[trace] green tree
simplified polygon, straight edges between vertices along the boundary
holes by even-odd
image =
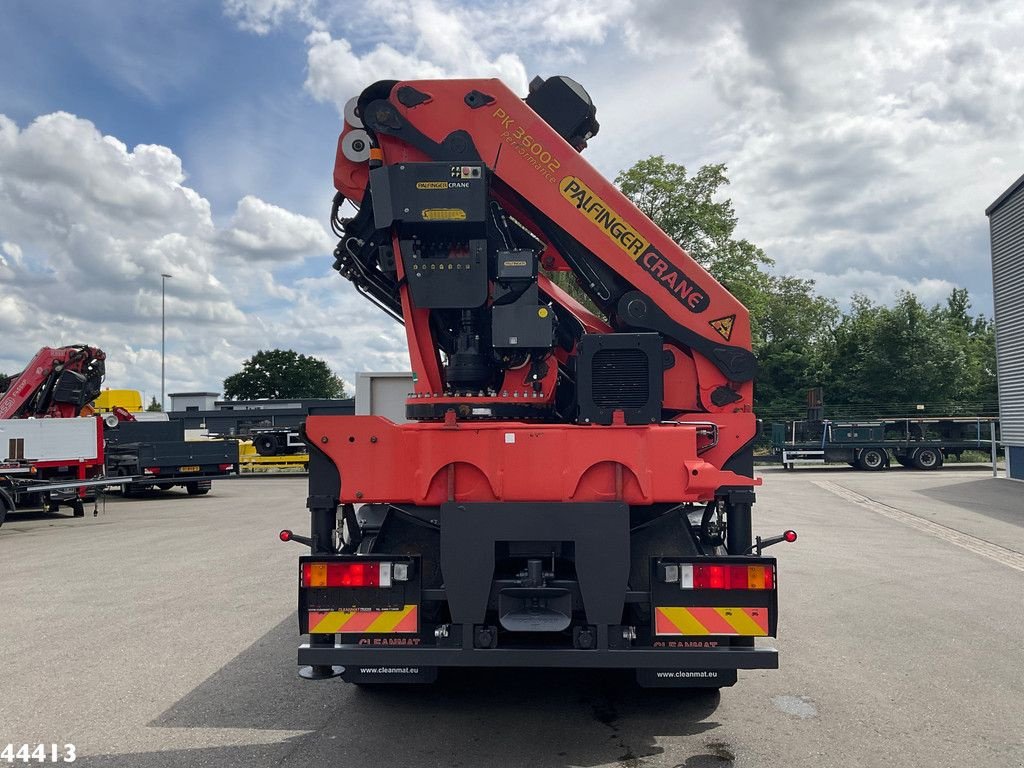
[[[833,355],[835,329],[842,315],[835,301],[816,295],[813,281],[789,276],[772,276],[759,308],[759,312],[753,325],[755,350],[759,358],[760,371],[756,387],[756,404],[774,412],[797,415],[804,408],[806,390],[822,384]]]
[[[855,296],[851,311],[837,326],[835,352],[826,399],[832,402],[869,405],[886,412],[905,411],[914,404],[949,403],[956,399],[966,363],[965,352],[961,345],[951,344],[948,335],[949,323],[941,308],[926,309],[912,293],[902,292],[893,306],[878,305],[864,296]]]
[[[244,362],[242,370],[224,380],[224,393],[227,398],[245,400],[295,398],[344,398],[345,394],[343,381],[333,373],[325,361],[290,350],[273,349],[265,351],[261,350]]]
[[[626,196],[661,229],[708,271],[755,315],[762,306],[769,284],[769,275],[763,269],[774,264],[761,249],[745,239],[735,239],[734,234],[738,220],[730,199],[721,197],[722,189],[729,183],[724,164],[706,165],[690,176],[685,166],[669,162],[659,155],[639,161],[616,177],[615,182]]]
[[[151,396],[151,401],[146,408],[146,412],[162,412],[163,409],[160,403],[156,400],[155,396]]]
[[[967,288],[956,288],[951,293],[944,306],[934,307],[933,313],[948,344],[957,350],[961,367],[954,382],[953,403],[966,412],[992,411],[996,406],[997,392],[994,322],[982,315],[973,316],[969,314],[971,305]]]

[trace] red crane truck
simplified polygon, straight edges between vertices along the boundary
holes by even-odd
[[[310,636],[297,653],[303,676],[364,683],[431,681],[443,667],[560,667],[633,669],[642,685],[719,687],[735,683],[737,669],[778,667],[776,651],[754,640],[776,635],[778,574],[775,559],[761,554],[765,546],[797,537],[792,531],[762,541],[752,535],[754,438],[753,383],[757,371],[747,310],[579,154],[598,131],[595,108],[582,86],[566,77],[536,78],[524,100],[497,80],[381,81],[349,103],[335,163],[332,224],[339,237],[335,267],[357,290],[405,326],[415,381],[406,406],[409,423],[312,411],[303,428],[310,455],[310,535],[279,534],[310,547],[297,567],[299,631]],[[585,307],[552,279],[571,272],[597,311]],[[352,218],[339,217],[345,200],[358,210]]]
[[[19,509],[55,509],[62,504],[71,507],[75,516],[84,516],[83,501],[100,482],[104,470],[103,429],[98,419],[87,425],[75,421],[99,394],[105,371],[105,353],[98,348],[86,345],[73,345],[57,348],[45,347],[39,350],[21,373],[0,384],[0,437],[5,438],[1,448],[8,464],[0,479],[0,514]],[[12,424],[11,428],[3,429],[3,421],[19,419],[57,419],[61,421],[44,425]],[[37,455],[25,455],[26,438],[48,448]],[[27,477],[18,470],[32,469]]]

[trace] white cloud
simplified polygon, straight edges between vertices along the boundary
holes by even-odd
[[[942,303],[956,286],[953,282],[938,278],[925,277],[913,280],[898,277],[875,270],[850,268],[838,274],[826,272],[809,270],[801,270],[796,273],[799,278],[814,279],[821,293],[841,298],[844,309],[849,307],[851,298],[857,294],[866,296],[874,302],[882,304],[892,304],[904,292],[914,293],[925,306]]]
[[[294,14],[310,22],[317,22],[312,10],[314,3],[310,0],[224,0],[225,13],[235,19],[241,29],[260,35],[265,35],[280,24],[287,15]]]
[[[17,371],[39,347],[87,342],[108,351],[108,384],[158,393],[162,272],[170,273],[166,296],[168,389],[219,388],[222,380],[259,348],[286,347],[322,356],[350,381],[356,369],[370,367],[405,368],[404,343],[342,279],[330,272],[332,242],[320,223],[250,195],[242,198],[226,227],[216,226],[208,200],[187,185],[181,161],[168,147],[141,144],[131,149],[115,137],[102,135],[92,123],[65,112],[41,116],[21,131],[8,117],[0,117],[0,371]],[[295,269],[306,256],[317,259],[328,278],[313,291],[293,287],[275,277],[276,271]]]
[[[386,79],[433,79],[450,77],[499,78],[517,92],[526,93],[528,82],[526,68],[518,55],[483,45],[486,40],[466,19],[461,9],[443,10],[432,0],[414,0],[410,3],[385,2],[378,18],[391,20],[395,37],[404,42],[401,51],[389,42],[379,42],[365,53],[358,53],[348,37],[334,38],[327,30],[312,31],[307,38],[308,58],[307,90],[318,100],[333,103],[341,113],[346,102],[373,82]]]
[[[239,201],[229,229],[223,233],[222,242],[245,259],[258,259],[280,261],[300,258],[314,252],[330,252],[334,246],[323,227],[317,221],[265,202],[248,194]]]

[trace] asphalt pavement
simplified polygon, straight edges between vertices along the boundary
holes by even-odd
[[[754,530],[765,536],[795,527],[799,542],[778,546],[780,603],[780,670],[741,672],[738,684],[719,693],[638,689],[628,674],[539,670],[458,672],[431,686],[361,690],[335,680],[311,682],[296,677],[295,563],[302,547],[277,541],[279,528],[306,529],[304,479],[258,478],[216,483],[210,496],[189,497],[179,490],[126,501],[113,497],[84,519],[49,515],[11,515],[0,532],[0,745],[73,743],[82,766],[245,766],[559,766],[893,766],[1024,767],[1024,484],[948,467],[940,471],[764,470]]]

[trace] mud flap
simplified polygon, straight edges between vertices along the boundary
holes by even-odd
[[[405,684],[416,683],[429,684],[435,682],[437,678],[437,668],[421,666],[377,665],[370,664],[357,666],[346,666],[341,675],[342,680],[348,683],[361,684]]]
[[[643,668],[636,670],[636,677],[638,685],[645,688],[663,687],[692,688],[716,688],[733,686],[737,681],[737,670],[691,670],[676,668]]]

